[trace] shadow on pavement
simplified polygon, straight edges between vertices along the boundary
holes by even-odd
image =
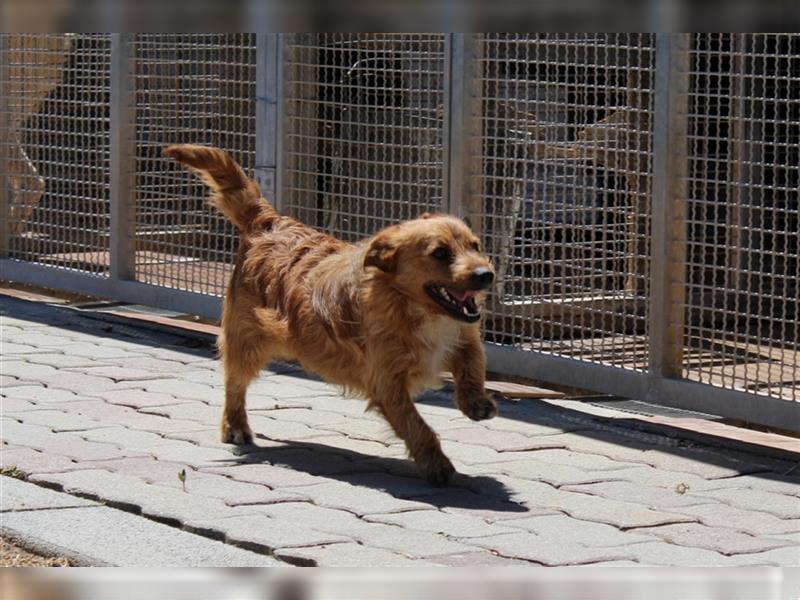
[[[445,507],[518,513],[529,512],[528,508],[512,499],[510,490],[502,483],[491,476],[457,473],[448,486],[435,486],[428,483],[417,475],[415,465],[411,460],[372,456],[352,450],[309,441],[297,442],[285,442],[282,446],[267,447],[254,445],[239,447],[240,454],[232,459],[227,465],[254,464],[264,463],[347,483],[354,486],[383,491],[399,499],[409,499],[429,504],[437,509]],[[257,434],[255,438],[268,439]]]

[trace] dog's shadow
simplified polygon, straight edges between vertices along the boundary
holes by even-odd
[[[255,444],[237,447],[233,458],[226,462],[229,466],[264,463],[307,473],[325,479],[345,482],[357,487],[368,488],[385,492],[399,499],[406,499],[425,503],[437,508],[448,507],[506,513],[526,513],[528,508],[512,499],[511,491],[501,482],[490,476],[457,473],[448,485],[436,486],[428,483],[418,476],[415,464],[410,460],[395,458],[370,456],[353,450],[340,448],[311,441],[283,441],[281,446],[262,446]],[[268,440],[265,436],[256,434],[256,438]]]

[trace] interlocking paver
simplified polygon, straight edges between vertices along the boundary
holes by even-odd
[[[24,358],[30,363],[44,365],[60,369],[68,369],[78,367],[98,367],[98,361],[90,358],[58,352],[58,353],[53,352],[49,353],[40,351]]]
[[[98,343],[80,342],[74,342],[64,343],[60,340],[55,342],[51,345],[57,346],[59,351],[70,355],[95,359],[102,362],[106,362],[112,359],[126,359],[137,356],[137,354],[121,348],[114,348],[103,344],[98,339]]]
[[[695,547],[682,546],[661,541],[630,545],[624,548],[626,554],[632,556],[635,561],[643,566],[709,567],[757,566],[769,564],[770,560],[761,554],[727,556],[711,550]]]
[[[524,460],[532,459],[548,463],[567,466],[581,469],[585,471],[613,471],[628,468],[639,467],[643,466],[632,461],[616,460],[597,454],[578,453],[567,449],[543,449],[527,455]],[[508,455],[504,455],[492,462],[505,461]],[[616,472],[610,475],[616,477]]]
[[[27,474],[54,472],[61,472],[71,470],[77,470],[83,468],[80,464],[68,458],[49,451],[44,452],[25,447],[3,444],[0,456],[0,464],[4,468],[16,468]]]
[[[0,476],[0,513],[15,511],[51,509],[58,508],[58,509],[91,506],[96,506],[97,503],[84,499],[62,494],[9,477]]]
[[[201,530],[210,529],[211,522],[227,517],[242,516],[257,514],[257,508],[246,506],[229,506],[219,499],[199,494],[195,494],[160,485],[150,484],[139,478],[122,473],[114,473],[101,469],[66,472],[31,476],[31,481],[62,487],[65,492],[100,500],[111,505],[125,508],[159,520],[178,523],[190,528],[194,527]]]
[[[121,389],[125,387],[136,387],[147,391],[167,394],[177,398],[199,400],[207,402],[221,401],[222,396],[220,391],[214,387],[204,384],[196,383],[176,378],[165,379],[157,379],[138,381],[130,381],[122,382],[116,385]]]
[[[37,364],[21,358],[18,360],[3,360],[2,365],[2,373],[7,376],[30,381],[43,381],[48,382],[59,375],[59,370],[50,366]]]
[[[29,386],[35,383],[30,380],[11,376],[3,374],[0,374],[0,390],[3,390],[3,395],[13,393],[9,391],[12,388]]]
[[[790,495],[800,497],[800,477],[796,476],[782,475],[778,473],[770,472],[766,472],[753,475],[745,475],[723,479],[717,479],[710,481],[707,489],[730,489],[734,494],[736,489],[747,488],[753,490],[773,492],[777,494]]]
[[[529,567],[530,563],[526,561],[507,558],[495,555],[487,551],[477,551],[461,554],[455,554],[437,557],[430,560],[436,564],[443,566],[464,568],[479,567]]]
[[[312,546],[351,541],[348,536],[333,534],[316,530],[297,523],[292,523],[270,518],[262,514],[215,519],[210,525],[223,532],[227,541],[243,548],[262,552],[271,553],[280,548],[286,548]],[[203,527],[203,521],[199,520],[198,526]]]
[[[559,536],[546,537],[537,535],[531,532],[522,532],[479,538],[471,540],[472,544],[488,549],[504,557],[530,561],[549,566],[560,566],[589,564],[603,561],[632,560],[632,555],[627,547],[623,549],[611,548],[596,548],[584,546],[567,540]]]
[[[599,496],[606,498],[631,502],[658,509],[670,509],[707,504],[708,500],[681,488],[677,487],[670,489],[642,485],[638,482],[611,481],[576,485],[567,485],[562,487],[563,490]]]
[[[155,374],[160,374],[174,375],[183,371],[186,367],[185,363],[173,360],[169,360],[141,354],[134,356],[127,356],[122,359],[116,359],[109,357],[105,362],[122,365],[135,369],[142,369]],[[194,364],[191,368],[195,368]]]
[[[5,356],[36,354],[42,352],[38,347],[31,345],[22,343],[18,343],[6,341],[5,335],[3,336],[2,347],[2,351]]]
[[[412,557],[427,558],[444,555],[460,553],[471,550],[468,546],[432,532],[372,522],[367,522],[344,510],[338,510],[301,503],[283,503],[263,507],[264,512],[280,522],[300,522],[313,529],[349,537],[367,546],[401,553]]]
[[[179,440],[170,439],[151,432],[129,429],[122,427],[107,427],[107,428],[82,432],[81,436],[89,440],[97,442],[105,442],[118,444],[126,449],[142,454],[149,454],[161,460],[181,463],[197,468],[204,466],[215,466],[223,463],[231,458],[231,452],[223,449],[203,447]]]
[[[610,499],[574,492],[555,489],[548,485],[540,482],[515,480],[502,479],[515,492],[513,499],[521,503],[544,508],[554,507],[577,519],[605,523],[621,528],[641,527],[693,521],[692,517],[672,512],[651,509],[637,503]]]
[[[142,369],[113,365],[91,365],[89,366],[79,365],[65,369],[71,372],[77,372],[95,376],[109,378],[116,382],[125,381],[133,381],[154,380],[163,377],[163,375]],[[64,368],[62,365],[58,368]]]
[[[323,450],[309,441],[296,444],[283,444],[277,443],[251,455],[244,455],[239,462],[252,463],[268,463],[275,466],[289,469],[295,472],[321,476],[334,476],[344,474],[379,470],[369,460],[357,461],[352,461],[341,454],[327,449]],[[263,447],[264,441],[259,439],[259,444]]]
[[[139,411],[127,406],[114,404],[97,397],[86,398],[86,399],[58,405],[58,409],[72,412],[89,417],[102,422],[107,426],[120,425],[133,429],[163,433],[176,432],[196,429],[200,426],[195,421],[179,419],[170,419],[160,416]]]
[[[326,483],[331,480],[325,477],[308,473],[301,470],[286,468],[269,464],[244,464],[225,468],[217,467],[203,469],[204,472],[220,474],[236,481],[261,484],[273,488],[296,487]],[[296,492],[303,492],[299,488]]]
[[[653,541],[653,537],[642,534],[642,530],[622,531],[612,526],[601,523],[575,519],[564,515],[544,515],[503,521],[502,526],[526,530],[536,534],[543,539],[561,538],[565,541],[592,547],[603,548]]]
[[[343,435],[328,435],[309,438],[309,442],[329,452],[338,452],[347,457],[354,458],[386,457],[393,458],[407,458],[406,448],[400,442],[390,445],[376,441],[349,438]]]
[[[697,523],[682,523],[650,528],[639,528],[637,532],[648,533],[661,538],[668,543],[712,550],[727,555],[761,552],[792,545],[790,542],[776,538],[762,537],[757,537],[730,529],[710,527]]]
[[[76,394],[68,390],[55,389],[46,387],[41,384],[37,384],[33,385],[33,382],[20,386],[6,392],[9,397],[29,400],[40,405],[54,405],[63,402],[67,402],[76,400],[81,398]]]
[[[490,524],[486,521],[478,517],[448,513],[437,510],[421,510],[412,512],[380,515],[365,515],[364,520],[371,522],[398,525],[410,530],[419,530],[442,534],[456,538],[470,538],[517,532],[522,528],[514,526],[514,521],[504,521],[502,525],[498,524]]]
[[[45,426],[55,432],[72,431],[81,431],[100,428],[107,427],[105,423],[80,414],[58,410],[36,410],[19,413],[16,418],[21,422]],[[6,411],[6,407],[4,405],[4,414],[14,414],[13,410]]]
[[[530,458],[530,459],[485,464],[478,467],[484,473],[500,473],[518,478],[542,481],[557,487],[563,486],[616,480],[618,476],[616,471],[591,471],[571,466],[555,464]]]
[[[755,554],[742,554],[731,558],[734,558],[743,565],[750,564],[758,564],[788,567],[800,567],[800,545],[793,545],[795,546],[786,547]]]
[[[726,480],[710,480],[691,473],[671,471],[655,468],[648,465],[641,465],[629,468],[617,469],[610,473],[606,473],[611,479],[616,480],[626,481],[644,486],[650,486],[662,488],[672,491],[678,489],[695,492],[706,489],[715,489],[719,487],[718,481]]]
[[[740,488],[738,489],[731,489],[713,490],[698,492],[697,496],[709,499],[716,499],[726,504],[745,509],[766,512],[783,519],[800,519],[800,501],[794,496],[749,488]]]
[[[499,453],[512,452],[522,452],[531,450],[550,449],[564,447],[563,443],[554,443],[549,440],[549,436],[538,437],[534,436],[528,436],[515,432],[505,432],[501,434],[482,427],[464,427],[464,428],[448,430],[442,438],[449,442],[461,442],[465,444],[473,444],[492,449]]]
[[[189,399],[177,398],[168,394],[153,392],[149,392],[142,389],[128,389],[99,392],[95,392],[84,394],[88,397],[97,397],[103,399],[106,403],[129,407],[135,409],[168,406],[180,404],[193,403],[196,405],[200,403]]]
[[[92,442],[84,439],[73,433],[55,433],[45,427],[31,424],[19,423],[13,420],[5,419],[2,428],[2,439],[8,443],[31,448],[68,457],[77,460],[101,460],[140,455],[143,453],[132,450],[125,449],[113,444]]]
[[[189,531],[281,557],[296,564],[378,566],[432,564],[469,567],[512,564],[717,565],[775,564],[800,567],[800,478],[787,473],[792,463],[616,426],[613,409],[604,409],[603,421],[568,404],[529,400],[499,402],[500,417],[486,422],[472,423],[455,408],[450,393],[425,393],[416,404],[459,471],[449,487],[431,487],[421,479],[403,444],[377,414],[367,412],[364,400],[342,397],[338,389],[285,364],[272,365],[249,388],[248,408],[257,443],[241,447],[220,443],[219,429],[224,393],[221,364],[207,343],[108,321],[89,320],[80,313],[19,301],[0,300],[0,311],[11,305],[15,314],[3,329],[2,465],[16,467],[39,483],[72,491]]]
[[[3,416],[10,416],[20,412],[25,412],[35,410],[43,410],[43,407],[27,400],[15,398],[13,397],[3,396],[2,403],[2,412]]]
[[[172,419],[192,421],[203,424],[216,427],[219,423],[221,415],[221,406],[211,406],[202,402],[188,398],[182,397],[181,398],[190,400],[190,402],[180,403],[140,408],[139,412],[146,414],[158,415]]]
[[[282,549],[275,552],[275,556],[280,559],[295,564],[330,567],[362,567],[367,564],[373,567],[412,567],[426,566],[424,561],[410,559],[402,555],[353,543],[339,543],[335,544],[321,545],[307,547]]]
[[[317,505],[326,507],[343,509],[358,515],[397,512],[429,508],[425,503],[397,498],[388,493],[373,489],[358,487],[342,482],[335,481],[311,486],[305,486],[296,488],[288,487],[287,490],[295,491],[308,497]]]
[[[93,376],[82,373],[75,373],[68,371],[60,370],[57,376],[45,380],[49,387],[56,389],[65,389],[79,394],[92,392],[122,389],[126,386],[132,386],[140,382],[125,382],[119,383],[110,378]]]
[[[717,502],[710,502],[699,506],[683,507],[675,511],[698,518],[699,522],[710,527],[727,528],[745,532],[755,536],[767,536],[774,535],[779,537],[783,534],[800,533],[800,519],[782,519],[766,512],[750,510],[735,507]]]
[[[269,557],[257,554],[204,538],[114,509],[100,506],[41,511],[23,511],[7,515],[2,525],[13,534],[36,540],[46,535],[48,543],[64,552],[65,547],[93,565],[151,568],[158,567],[221,567],[248,566],[252,567],[275,566],[283,564]]]

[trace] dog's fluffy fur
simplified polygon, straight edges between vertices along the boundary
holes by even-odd
[[[242,238],[225,299],[219,344],[225,372],[225,405],[221,428],[223,441],[241,444],[253,442],[245,409],[246,388],[270,359],[294,359],[329,382],[368,398],[368,407],[380,412],[403,441],[425,478],[434,483],[445,483],[455,471],[436,437],[417,411],[413,399],[422,391],[437,384],[440,371],[448,368],[454,375],[456,405],[474,421],[494,417],[497,406],[484,389],[485,358],[478,327],[479,306],[493,277],[490,262],[479,250],[478,239],[460,219],[445,215],[427,215],[386,228],[360,244],[349,244],[279,214],[262,198],[259,188],[224,151],[193,144],[168,147],[164,153],[198,172],[213,191],[212,202],[239,230]]]

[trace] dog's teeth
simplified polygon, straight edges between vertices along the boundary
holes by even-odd
[[[466,306],[463,306],[462,309],[463,314],[469,316],[470,314]]]

